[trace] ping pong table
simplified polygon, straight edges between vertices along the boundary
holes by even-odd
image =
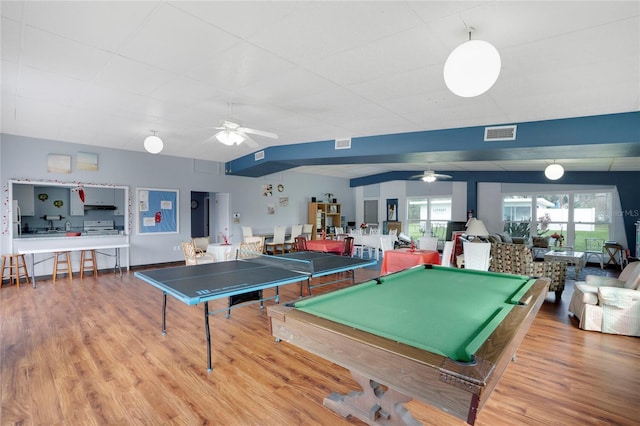
[[[210,311],[208,302],[219,299],[263,290],[275,287],[275,296],[251,301],[254,303],[272,299],[279,303],[278,286],[300,282],[300,293],[302,297],[302,285],[306,280],[309,295],[312,288],[348,280],[355,282],[355,269],[376,265],[376,261],[316,252],[295,252],[287,254],[272,256],[258,254],[254,257],[207,264],[174,267],[135,272],[134,276],[163,291],[162,320],[162,334],[166,335],[166,314],[167,294],[189,305],[195,305],[204,302],[205,333],[207,342],[207,361],[208,371],[212,370],[209,316],[231,309],[231,306]],[[343,278],[311,286],[310,279],[349,271],[350,278]],[[248,304],[244,303],[235,307]]]

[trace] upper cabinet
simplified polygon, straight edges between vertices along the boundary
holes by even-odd
[[[114,204],[116,208],[113,213],[115,215],[125,215],[125,208],[126,204],[125,197],[125,190],[123,189],[115,189],[114,192]]]
[[[34,185],[26,184],[22,184],[14,183],[13,186],[13,199],[17,201],[20,208],[20,212],[22,216],[35,216],[35,194]]]
[[[114,188],[90,187],[84,187],[85,196],[85,200],[84,204],[91,206],[114,206],[114,202],[115,198],[114,193]]]
[[[124,203],[121,209],[123,213],[116,213],[118,208],[116,203],[116,199],[115,195],[116,191],[120,194],[125,192],[123,190],[105,187],[85,187],[83,188],[85,199],[84,204],[79,196],[78,192],[72,191],[70,195],[70,216],[85,216],[85,206],[96,206],[100,207],[111,206],[116,206],[114,214],[124,215]],[[123,194],[120,198],[124,198]]]

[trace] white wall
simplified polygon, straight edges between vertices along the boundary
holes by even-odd
[[[131,232],[130,264],[134,266],[183,260],[179,242],[190,240],[190,192],[194,191],[230,193],[230,211],[241,213],[241,224],[232,224],[232,241],[241,240],[241,225],[250,225],[258,231],[272,231],[274,226],[307,223],[307,206],[311,197],[325,198],[324,193],[331,192],[342,205],[342,213],[351,221],[355,217],[354,196],[348,180],[289,172],[258,178],[225,176],[223,163],[213,162],[91,146],[2,134],[0,138],[0,177],[4,188],[2,211],[2,253],[11,251],[11,239],[7,236],[10,223],[10,204],[8,198],[7,183],[10,179],[49,182],[119,185],[128,186],[130,195],[130,210],[136,205],[136,188],[175,189],[179,190],[179,234],[141,235],[134,230],[137,225],[135,211],[130,211],[128,222]],[[47,172],[47,157],[50,153],[72,155],[72,174],[53,174]],[[99,171],[75,171],[75,156],[77,152],[98,153]],[[274,184],[274,197],[262,197],[262,185],[269,183]],[[268,203],[276,203],[276,214],[267,215]],[[288,197],[288,207],[279,207],[279,197]],[[282,184],[285,188],[281,193],[277,191],[277,184]]]

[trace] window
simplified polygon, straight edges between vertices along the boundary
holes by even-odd
[[[433,197],[421,197],[419,198],[409,198],[407,201],[407,234],[413,239],[417,239],[423,235],[430,236],[435,236],[444,241],[447,224],[451,219],[451,209],[452,203],[451,198]]]
[[[549,236],[556,234],[561,235],[563,239],[563,245],[572,247],[577,251],[585,251],[585,238],[596,238],[608,241],[612,222],[611,214],[613,199],[613,193],[609,191],[601,192],[576,192],[516,194],[503,194],[503,217],[504,231],[513,236],[521,236],[526,237],[538,235]]]
[[[608,192],[601,192],[599,193],[575,193],[573,199],[573,216],[575,224],[575,250],[580,251],[584,251],[586,244],[586,239],[593,238],[605,241],[609,240],[610,228],[612,221],[611,213],[613,209],[612,193]]]

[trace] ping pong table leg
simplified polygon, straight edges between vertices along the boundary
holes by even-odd
[[[210,328],[209,325],[209,316],[208,301],[204,301],[204,306],[205,331],[207,343],[207,353],[208,371],[210,372],[212,371],[211,350]]]
[[[162,317],[162,334],[166,336],[166,311],[167,297],[167,293],[163,291],[163,298]]]

